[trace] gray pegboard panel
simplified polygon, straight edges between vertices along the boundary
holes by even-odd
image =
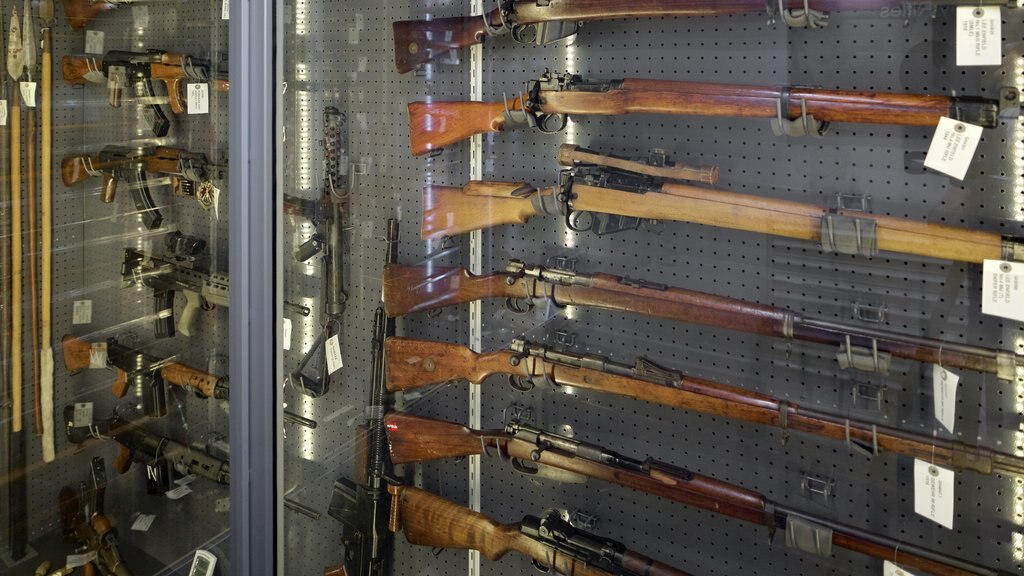
[[[465,99],[468,88],[468,51],[406,76],[394,74],[390,22],[399,19],[464,15],[469,7],[460,2],[322,4],[308,1],[286,9],[288,90],[311,93],[314,119],[308,142],[313,167],[317,167],[316,119],[328,103],[350,114],[350,154],[368,169],[353,189],[347,266],[350,297],[342,342],[346,365],[339,385],[323,398],[297,400],[329,443],[288,434],[285,469],[293,491],[324,507],[333,477],[349,475],[351,427],[367,400],[370,320],[379,295],[383,221],[394,215],[402,221],[400,262],[467,263],[467,239],[458,239],[453,248],[417,239],[423,183],[463,185],[468,174],[464,144],[429,159],[413,159],[408,153],[406,103],[420,98]],[[551,137],[520,132],[484,136],[484,178],[550,185],[556,178],[555,150],[564,141],[624,155],[661,147],[684,163],[721,166],[723,189],[831,207],[837,193],[869,195],[874,213],[1021,235],[1020,170],[1022,148],[1019,122],[988,131],[967,179],[963,183],[915,168],[931,137],[931,129],[837,124],[824,139],[776,139],[765,121],[632,115],[624,118],[577,118],[564,135]],[[502,409],[513,403],[534,407],[538,423],[551,429],[571,425],[578,437],[638,457],[650,456],[762,492],[776,501],[998,568],[1019,572],[1021,514],[1015,511],[1021,479],[958,475],[957,531],[946,531],[912,513],[912,461],[888,454],[867,460],[837,443],[795,433],[783,447],[779,431],[582,391],[514,392],[497,377],[484,384],[484,428],[501,424]],[[501,37],[484,48],[484,100],[515,93],[545,68],[577,72],[593,78],[649,77],[761,84],[806,84],[829,88],[989,95],[1004,84],[1019,85],[1020,13],[1004,11],[1005,68],[965,69],[953,67],[951,10],[918,11],[910,12],[835,12],[826,30],[788,30],[756,14],[723,18],[665,18],[589,23],[575,40],[546,47],[518,46]],[[781,306],[812,316],[850,321],[851,303],[864,299],[888,307],[887,329],[1021,351],[1021,325],[980,315],[979,267],[889,254],[870,259],[825,255],[811,246],[758,235],[677,223],[605,237],[565,232],[557,219],[536,219],[523,226],[503,226],[484,234],[484,272],[500,269],[511,256],[542,265],[555,256],[575,257],[580,271],[626,275]],[[542,309],[528,316],[511,316],[498,302],[483,305],[484,350],[505,346],[514,334],[541,339],[557,328],[578,334],[578,349],[629,362],[640,354],[684,371],[815,407],[924,433],[937,431],[931,415],[930,368],[900,360],[888,376],[842,373],[828,348],[600,311],[574,309],[568,314]],[[769,543],[763,529],[609,485],[563,486],[517,478],[498,461],[484,460],[482,511],[505,523],[552,507],[578,509],[599,515],[596,531],[695,574],[860,574],[880,572],[880,562],[840,550],[832,559],[812,558]],[[957,439],[1020,454],[1020,391],[989,376],[964,372],[959,399]],[[333,520],[291,519],[286,562],[298,573],[313,573],[337,561],[338,528]],[[467,306],[402,319],[400,334],[462,343],[467,340]],[[436,557],[398,538],[394,573],[453,574],[465,570],[465,554],[448,551]],[[466,385],[452,384],[413,395],[404,410],[466,422]],[[422,466],[423,485],[465,503],[465,465],[446,461]],[[286,298],[317,298],[320,270],[286,266]],[[798,487],[804,474],[836,479],[836,498],[825,506],[810,499]],[[852,402],[853,382],[888,390],[881,410]],[[529,562],[513,556],[481,566],[484,574],[521,574]],[[290,161],[287,193],[318,194]],[[295,132],[297,101],[286,98],[286,128]],[[286,246],[310,233],[294,222]]]
[[[159,357],[177,356],[178,360],[217,374],[228,374],[226,308],[201,314],[195,337],[153,341],[153,299],[146,292],[119,289],[121,257],[125,246],[162,248],[162,234],[175,229],[207,240],[213,269],[226,272],[227,250],[226,196],[221,197],[221,218],[201,208],[193,199],[173,197],[166,183],[151,183],[152,196],[165,218],[159,235],[145,231],[134,212],[127,186],[123,184],[113,205],[99,202],[100,182],[96,178],[70,188],[61,184],[60,159],[72,154],[97,153],[106,145],[166,145],[205,153],[213,164],[227,165],[227,95],[211,92],[209,116],[173,117],[169,135],[156,140],[141,122],[137,104],[127,96],[120,110],[106,105],[106,90],[101,86],[72,87],[61,79],[61,57],[84,51],[84,32],[70,29],[58,1],[54,31],[54,251],[53,332],[55,343],[55,396],[57,461],[29,471],[30,528],[33,539],[60,527],[55,498],[62,485],[75,485],[87,476],[89,458],[99,455],[105,457],[111,482],[107,500],[112,521],[120,527],[129,562],[136,548],[148,552],[147,562],[165,566],[178,563],[201,545],[212,541],[227,530],[227,489],[200,479],[193,484],[194,494],[177,502],[146,495],[139,465],[122,477],[113,472],[113,461],[117,452],[111,442],[87,444],[84,449],[69,445],[62,434],[61,409],[70,402],[93,402],[95,418],[106,417],[117,402],[109,391],[114,372],[92,370],[70,376],[64,368],[60,347],[60,336],[69,333],[97,340],[114,335]],[[218,6],[208,3],[146,4],[147,23],[134,19],[140,15],[128,7],[102,14],[87,27],[104,33],[104,50],[142,50],[153,48],[219,60],[227,51],[227,33]],[[168,391],[169,414],[163,421],[146,423],[148,430],[188,443],[227,438],[228,414],[226,402],[201,400],[179,389]],[[72,306],[76,300],[92,301],[92,322],[82,325],[72,325]],[[128,530],[135,512],[158,514],[153,529],[145,534]],[[42,462],[36,438],[30,438],[29,463]],[[131,390],[122,403],[139,403],[138,390]],[[179,518],[188,518],[189,530],[183,533],[176,527]],[[227,178],[214,181],[225,195],[229,186]],[[32,573],[36,564],[17,568]],[[183,305],[179,296],[176,307],[179,314]]]

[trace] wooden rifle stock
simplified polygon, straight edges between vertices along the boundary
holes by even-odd
[[[758,492],[650,459],[643,462],[643,472],[630,467],[604,463],[577,455],[546,443],[540,450],[536,443],[502,432],[477,432],[453,423],[400,414],[391,414],[386,419],[389,438],[394,453],[397,445],[410,440],[412,445],[406,449],[398,448],[397,453],[412,462],[418,447],[424,447],[432,439],[440,442],[454,440],[457,444],[452,453],[463,455],[482,453],[484,445],[493,447],[505,457],[529,464],[518,465],[518,469],[529,475],[533,465],[546,466],[640,491],[663,498],[771,528],[784,528],[793,517],[802,518],[825,525],[832,530],[832,540],[835,545],[878,558],[890,560],[896,558],[902,564],[942,576],[984,575],[990,576],[1004,573],[949,556],[790,509],[767,498]],[[425,449],[420,451],[424,460],[439,458],[437,450]],[[600,446],[588,445],[588,452],[605,451]],[[476,452],[468,452],[475,445]]]
[[[125,395],[128,388],[127,373],[121,368],[110,364],[108,354],[112,352],[116,355],[132,353],[127,348],[116,343],[103,343],[96,345],[71,335],[65,335],[62,339],[63,354],[66,371],[73,372],[93,367],[95,362],[102,361],[105,368],[109,364],[116,372],[117,376],[112,388],[112,392],[118,399]],[[144,369],[146,364],[153,365],[164,382],[194,391],[200,396],[206,398],[222,397],[227,398],[228,393],[226,380],[184,364],[176,362],[161,362],[157,359],[143,356]]]
[[[134,160],[114,161],[105,162],[96,157],[88,155],[78,155],[63,158],[61,164],[61,172],[64,185],[70,187],[82,182],[92,176],[92,172],[102,172],[103,184],[101,194],[101,201],[105,203],[112,203],[116,196],[118,181],[114,176],[112,170],[134,162]]]
[[[98,74],[103,75],[103,70],[102,65],[97,57],[89,56],[83,56],[65,55],[62,59],[62,71],[63,79],[68,83],[74,85],[80,85],[92,82],[89,78],[89,74]]]
[[[424,239],[438,238],[460,234],[504,224],[523,224],[538,213],[530,198],[539,191],[524,183],[487,182],[473,181],[462,188],[443,186],[431,186],[424,189],[421,235]]]
[[[521,524],[500,524],[481,514],[420,489],[408,486],[388,485],[388,491],[392,496],[392,510],[396,510],[389,529],[394,532],[403,531],[411,544],[441,548],[470,549],[477,550],[489,560],[498,560],[510,552],[517,552],[561,574],[569,576],[608,576],[608,572],[568,555],[554,547],[530,537],[521,531]],[[684,572],[627,550],[622,557],[623,567],[631,574],[650,576],[688,576]]]
[[[430,61],[447,52],[482,43],[487,31],[484,18],[494,21],[498,16],[498,8],[487,15],[478,16],[442,18],[429,20],[397,21],[393,22],[393,32],[395,48],[395,65],[399,73],[407,73],[419,65]]]
[[[652,369],[664,382],[656,382],[593,368],[570,366],[550,358],[524,357],[510,350],[481,354],[456,344],[390,337],[385,346],[389,358],[387,380],[389,390],[410,390],[455,380],[465,380],[477,385],[496,374],[532,379],[549,378],[554,384],[636,399],[723,418],[778,428],[785,434],[796,431],[840,441],[853,441],[869,452],[879,451],[928,460],[937,464],[984,474],[1024,474],[1024,459],[983,447],[904,431],[802,407],[797,404],[735,386],[690,376],[658,367]],[[470,429],[440,428],[417,423],[418,436],[414,438],[408,425],[404,429],[408,435],[392,447],[395,462],[423,460],[433,453],[453,457],[479,453],[479,440]],[[654,367],[650,362],[642,359],[636,365]],[[388,425],[389,434],[402,432]],[[592,363],[611,362],[602,358]]]
[[[87,0],[61,0],[65,15],[71,28],[77,30],[85,27],[101,13],[107,11],[115,9],[116,5],[100,0],[95,1]]]
[[[522,286],[509,285],[506,281],[508,275],[500,273],[488,276],[475,276],[463,268],[436,266],[413,266],[390,264],[385,266],[383,281],[384,304],[387,315],[393,317],[420,311],[502,295],[510,297],[520,297],[525,295]]]
[[[506,111],[532,116],[599,115],[619,115],[643,113],[713,117],[775,118],[780,114],[787,120],[799,119],[804,112],[822,122],[842,122],[915,126],[935,126],[941,117],[948,115],[989,127],[996,126],[996,101],[928,95],[789,87],[772,87],[662,80],[628,79],[589,84],[576,77],[545,77],[538,81],[543,88],[534,94],[527,93],[504,102],[413,102],[409,104],[411,149],[414,155],[421,155],[479,134],[503,131],[506,125]]]

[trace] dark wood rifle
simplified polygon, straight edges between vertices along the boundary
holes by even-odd
[[[646,221],[680,221],[774,235],[819,243],[823,251],[871,256],[886,251],[981,264],[986,259],[1024,260],[1024,242],[995,233],[893,217],[872,215],[862,210],[824,207],[683,184],[661,172],[679,169],[660,165],[668,162],[662,153],[653,153],[643,159],[626,159],[604,156],[570,145],[562,145],[558,156],[561,164],[572,167],[562,172],[557,186],[542,189],[527,183],[471,181],[461,188],[435,185],[423,189],[422,238],[438,238],[505,224],[524,223],[538,214],[563,216],[567,227],[578,232],[591,231],[599,235],[638,228]],[[714,174],[709,168],[683,175],[709,179]]]
[[[513,468],[529,476],[576,482],[593,478],[767,527],[773,535],[776,528],[786,530],[787,540],[800,550],[830,557],[832,545],[943,576],[981,575],[990,576],[1009,574],[937,552],[791,508],[754,491],[650,458],[637,460],[595,445],[541,430],[523,423],[510,423],[502,430],[478,431],[454,423],[402,414],[391,414],[385,419],[393,462],[397,464],[471,455],[490,455],[489,448],[494,448],[498,456],[510,459]]]
[[[1017,369],[1024,366],[1024,357],[1017,353],[811,318],[786,309],[641,280],[601,273],[585,275],[573,271],[527,265],[521,261],[511,260],[505,271],[483,276],[473,275],[462,267],[391,265],[385,267],[383,282],[385,309],[390,317],[488,298],[504,298],[510,310],[521,312],[531,309],[536,301],[549,302],[557,306],[579,306],[630,313],[756,334],[837,346],[836,358],[841,368],[852,368],[886,373],[893,357],[995,374],[1001,380],[1013,380]]]
[[[729,419],[780,428],[787,440],[790,430],[847,442],[850,447],[869,456],[884,452],[923,459],[959,470],[969,470],[983,474],[1024,475],[1024,458],[986,448],[874,424],[820,411],[739,387],[685,375],[680,372],[660,366],[645,358],[638,358],[634,364],[618,363],[604,356],[559,351],[520,339],[514,339],[510,348],[489,353],[477,353],[463,345],[395,337],[388,340],[385,349],[388,358],[387,383],[391,391],[406,391],[462,379],[478,386],[493,375],[506,375],[514,389],[527,391],[537,385],[552,387],[566,386],[637,399]]]
[[[535,0],[501,0],[498,7],[482,15],[393,22],[395,65],[399,73],[406,73],[423,64],[462,48],[483,43],[487,38],[508,34],[518,42],[526,44],[547,44],[575,35],[585,22],[631,18],[652,18],[674,16],[718,16],[764,12],[773,21],[777,15],[788,25],[795,27],[822,28],[828,24],[828,11],[874,10],[902,6],[906,0],[810,0],[720,0],[647,0],[641,3],[632,3],[619,0],[566,0],[555,2],[539,2]],[[927,4],[1016,6],[1016,2],[1004,0],[930,0]],[[86,0],[63,0],[71,20],[69,4],[85,4]],[[97,1],[89,10],[97,11],[108,5]]]
[[[506,101],[492,102],[462,101],[417,101],[409,104],[411,150],[414,155],[422,155],[477,135],[520,127],[536,129],[545,133],[557,133],[566,127],[570,115],[620,115],[644,113],[714,117],[772,118],[776,134],[801,135],[823,135],[831,122],[840,122],[934,127],[943,116],[990,128],[997,126],[1001,118],[1016,119],[1020,113],[1019,92],[1013,87],[1002,88],[998,99],[972,97],[834,90],[801,87],[755,86],[663,80],[631,79],[604,81],[588,81],[578,75],[545,73],[539,79],[528,82],[525,92]]]
[[[622,543],[579,530],[560,518],[556,512],[549,512],[542,517],[526,516],[521,523],[501,524],[475,511],[415,487],[391,484],[387,488],[392,497],[389,529],[393,532],[403,531],[411,544],[440,548],[470,549],[478,551],[489,560],[498,560],[510,552],[516,552],[530,558],[538,569],[555,572],[568,576],[688,576],[684,572],[630,550]]]

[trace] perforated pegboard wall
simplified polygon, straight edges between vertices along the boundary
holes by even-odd
[[[120,402],[110,393],[114,372],[90,369],[71,376],[64,367],[59,339],[67,333],[98,342],[112,336],[162,359],[169,357],[219,375],[228,374],[226,308],[200,313],[193,338],[154,339],[155,309],[150,289],[119,289],[124,248],[142,248],[163,254],[165,233],[176,230],[207,241],[212,270],[227,272],[226,196],[220,198],[218,210],[205,210],[192,198],[172,196],[168,177],[150,176],[149,188],[163,218],[163,227],[149,232],[141,223],[131,199],[129,182],[120,183],[114,204],[100,203],[101,177],[68,188],[62,184],[60,167],[62,158],[78,154],[98,155],[105,146],[171,146],[204,153],[211,163],[227,168],[227,94],[211,90],[208,115],[173,115],[163,104],[172,123],[168,136],[155,139],[138,102],[127,89],[121,109],[109,107],[104,83],[74,87],[62,80],[61,58],[85,53],[85,31],[70,29],[61,3],[55,1],[53,131],[54,256],[53,323],[55,370],[56,461],[43,466],[38,438],[28,439],[30,538],[43,543],[39,557],[15,568],[15,574],[32,574],[42,558],[63,567],[65,548],[45,545],[61,529],[56,496],[63,485],[75,487],[89,478],[89,459],[102,455],[108,468],[107,514],[119,532],[125,558],[137,573],[157,573],[190,559],[193,550],[223,537],[228,527],[227,488],[202,479],[192,482],[193,494],[176,501],[146,494],[145,471],[138,463],[126,474],[118,476],[113,465],[118,452],[113,441],[91,442],[80,448],[66,441],[63,430],[63,407],[75,402],[93,402],[95,419],[108,417],[116,404],[141,405],[140,390],[132,389]],[[101,13],[86,29],[103,33],[102,50],[164,50],[218,61],[227,55],[227,30],[220,18],[220,6],[201,1],[122,8]],[[168,416],[144,423],[147,430],[187,443],[227,440],[228,402],[201,399],[172,386],[167,395]],[[73,325],[74,301],[91,301],[91,322]],[[148,533],[129,529],[138,512],[158,516]],[[228,183],[226,172],[214,184],[226,194]],[[176,315],[181,315],[184,297],[176,297]],[[162,86],[156,86],[157,95],[166,94]],[[226,569],[230,558],[221,554]],[[4,4],[5,16],[13,4]]]
[[[339,107],[349,118],[350,155],[365,173],[354,178],[347,272],[349,297],[342,343],[346,367],[328,396],[314,400],[286,394],[321,426],[312,432],[289,428],[285,465],[290,498],[325,511],[334,477],[351,475],[351,431],[368,399],[370,319],[379,299],[385,218],[401,218],[401,263],[468,264],[467,238],[445,244],[418,239],[422,187],[427,183],[461,186],[468,177],[466,144],[451,147],[431,159],[413,159],[408,150],[407,102],[468,98],[468,51],[404,76],[393,72],[392,20],[468,15],[469,2],[345,3],[300,2],[286,7],[288,94],[287,192],[317,197],[318,184],[302,171],[319,172],[319,117],[325,104]],[[610,153],[633,155],[658,147],[685,164],[720,166],[722,189],[832,207],[838,193],[868,195],[873,213],[1000,232],[1013,237],[1024,234],[1021,194],[1022,126],[1013,121],[987,131],[968,176],[962,183],[919,168],[932,129],[839,124],[823,139],[776,138],[765,121],[651,116],[578,118],[558,137],[518,132],[484,136],[484,179],[551,185],[557,180],[557,145],[568,142]],[[868,459],[837,443],[795,433],[784,446],[779,432],[645,403],[578,391],[513,392],[497,376],[484,384],[483,428],[500,426],[503,410],[513,403],[532,408],[538,424],[640,458],[651,457],[753,489],[780,503],[1002,570],[1020,572],[1023,478],[958,474],[955,528],[948,531],[913,513],[913,461],[888,454]],[[571,42],[536,48],[497,38],[484,48],[484,101],[515,93],[546,69],[575,72],[594,79],[654,78],[902,92],[992,95],[1003,85],[1020,86],[1022,13],[1003,9],[1004,67],[976,69],[953,66],[953,10],[907,6],[895,11],[834,13],[825,30],[788,29],[759,14],[718,18],[663,18],[588,24]],[[566,231],[558,220],[538,217],[526,225],[500,227],[484,234],[484,272],[501,269],[510,257],[536,264],[573,261],[580,272],[606,272],[781,306],[809,316],[851,323],[854,304],[886,307],[885,329],[1022,352],[1022,325],[980,314],[980,266],[889,254],[868,258],[825,254],[805,243],[675,222],[605,237]],[[948,438],[932,417],[931,368],[899,359],[886,377],[837,370],[832,349],[615,313],[541,307],[524,318],[491,301],[484,304],[484,351],[505,347],[514,335],[543,340],[556,330],[575,335],[575,349],[631,363],[638,355],[686,372],[837,413]],[[881,574],[881,562],[839,549],[828,559],[787,550],[779,534],[772,545],[762,528],[604,484],[562,485],[520,477],[498,460],[484,460],[482,512],[504,523],[551,508],[580,510],[599,517],[593,530],[693,574]],[[957,440],[1022,454],[1020,390],[991,376],[964,371],[958,402]],[[318,520],[286,512],[288,573],[315,573],[340,559],[340,525],[325,515]],[[449,550],[435,556],[398,538],[393,570],[398,574],[456,574],[465,571],[465,554]],[[405,336],[466,343],[468,307],[403,319]],[[406,410],[466,423],[466,386],[454,384],[405,398]],[[426,488],[465,504],[465,463],[444,462],[424,465],[418,478]],[[286,300],[314,298],[319,289],[317,265],[286,269]],[[531,569],[522,557],[511,555],[497,562],[482,561],[482,574],[519,574]],[[825,503],[800,488],[806,476],[835,480],[835,495]],[[302,103],[308,104],[311,129],[294,144]],[[311,323],[301,334],[306,349],[317,331]],[[296,243],[310,233],[295,222]],[[296,149],[310,154],[306,164],[298,161]],[[864,399],[883,392],[882,403]]]

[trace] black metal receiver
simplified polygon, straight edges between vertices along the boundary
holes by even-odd
[[[520,533],[557,550],[554,561],[560,556],[568,556],[586,565],[593,566],[611,574],[619,576],[644,576],[644,574],[626,569],[622,562],[628,548],[620,542],[577,529],[561,517],[557,511],[549,511],[543,517],[525,516],[520,525]],[[547,566],[534,559],[533,564],[539,570],[545,572],[552,570],[566,575],[572,570],[564,571],[557,566]]]

